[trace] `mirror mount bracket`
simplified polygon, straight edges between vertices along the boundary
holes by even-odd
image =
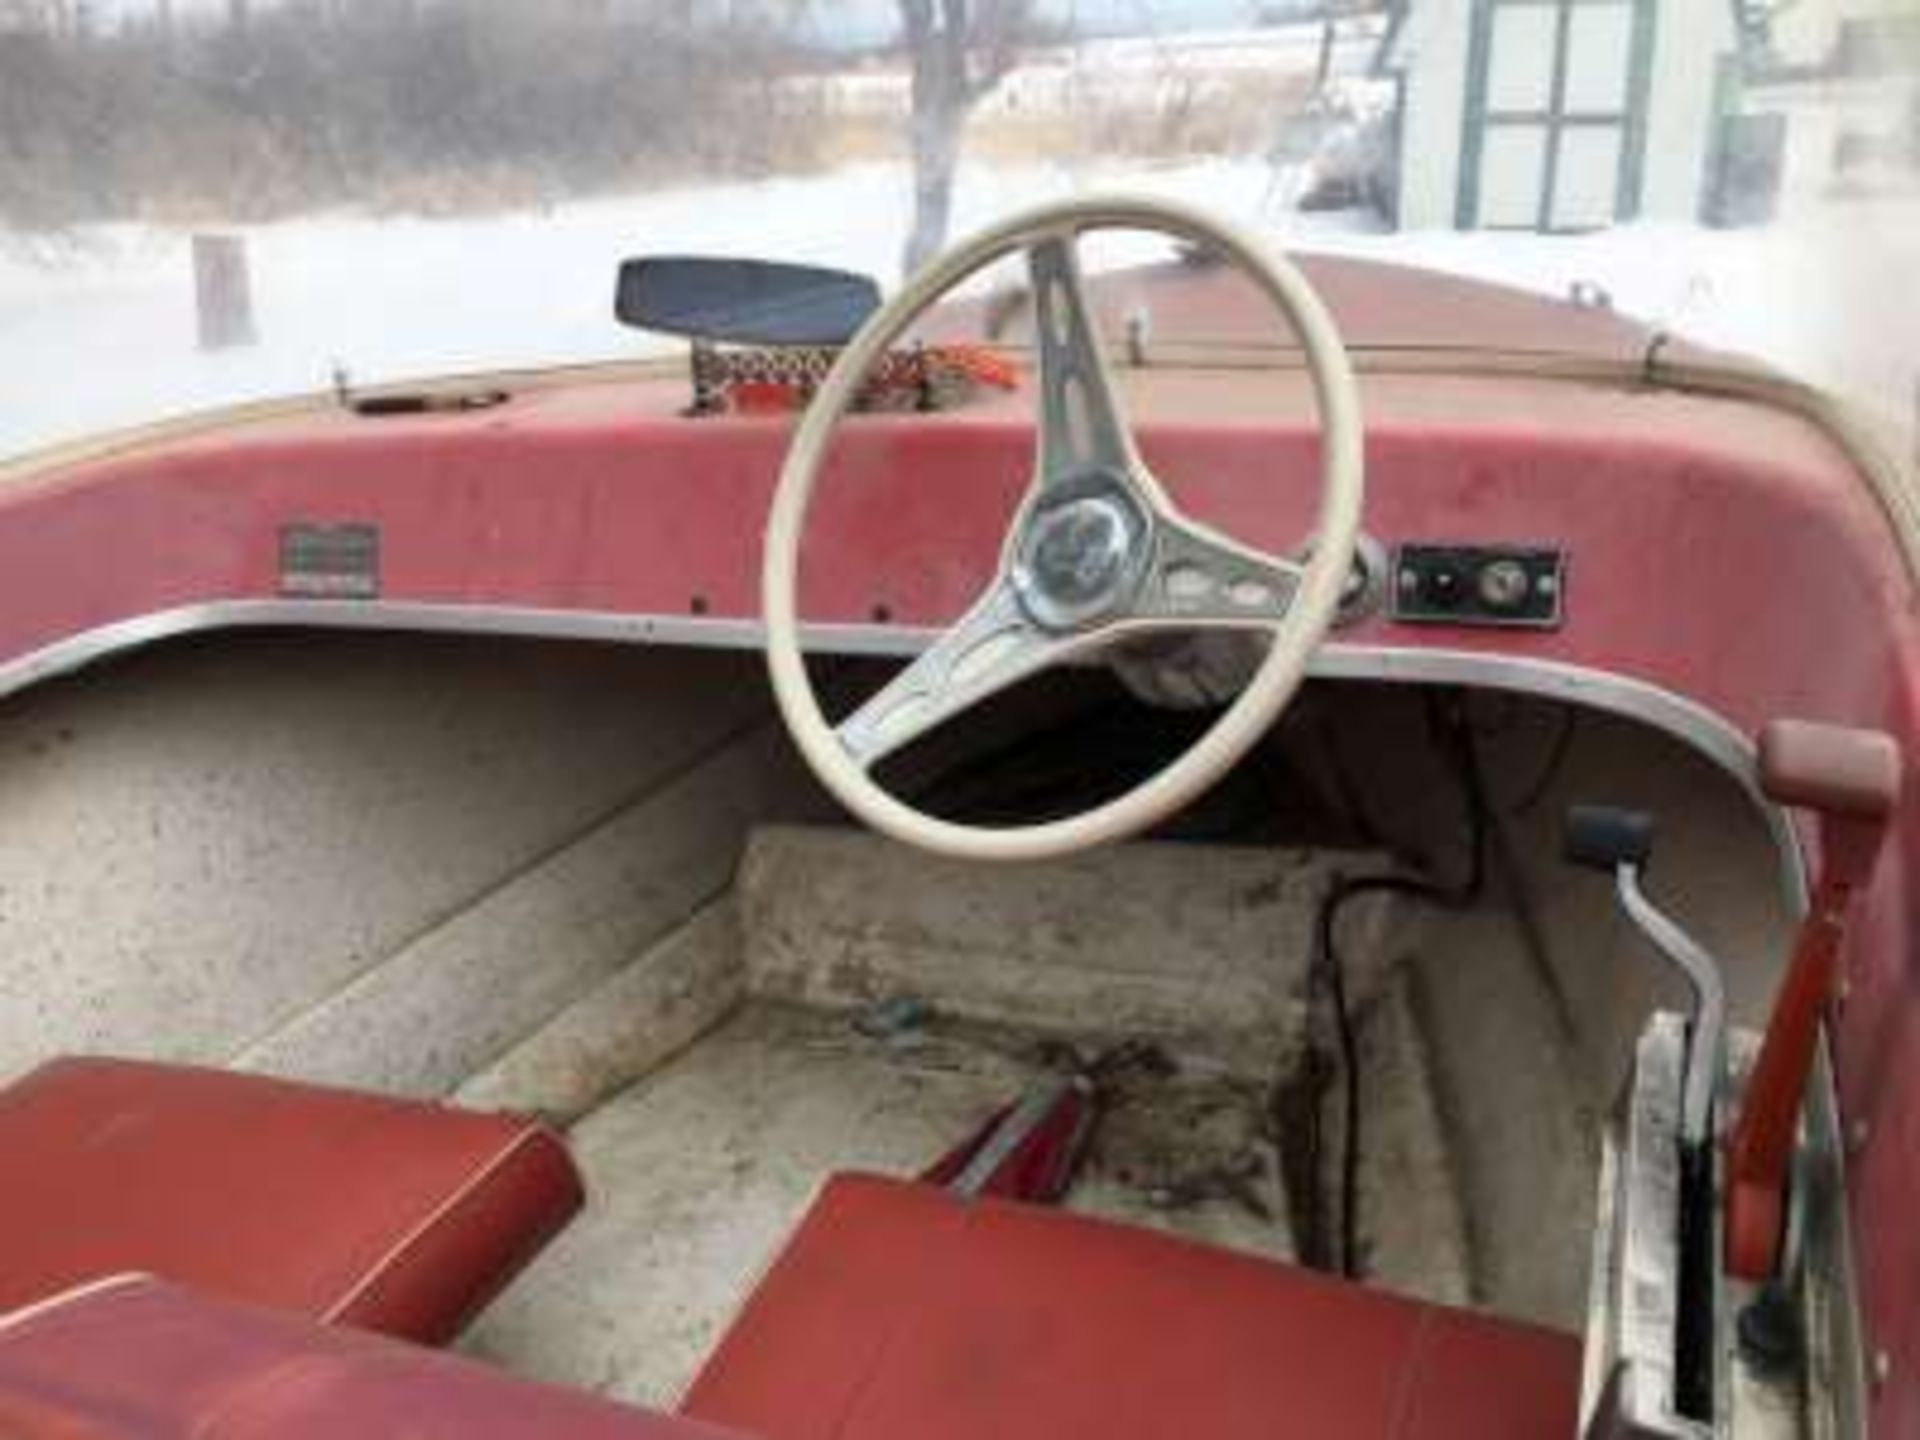
[[[726,405],[722,366],[717,346],[709,339],[697,337],[690,340],[689,372],[692,392],[691,401],[683,413],[687,418],[700,418],[724,412]]]

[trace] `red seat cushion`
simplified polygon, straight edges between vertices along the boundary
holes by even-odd
[[[562,1144],[537,1123],[216,1071],[118,1061],[56,1060],[0,1092],[0,1309],[14,1308],[95,1278],[130,1271],[148,1272],[212,1293],[431,1342],[447,1340],[533,1256],[582,1203],[579,1178]]]
[[[689,1391],[684,1413],[782,1440],[1051,1440],[1083,1436],[1114,1440],[1388,1440],[1563,1440],[1576,1434],[1581,1348],[1572,1337],[1424,1304],[1140,1229],[992,1201],[966,1203],[936,1189],[862,1177],[832,1180]]]
[[[298,1317],[205,1298],[147,1278],[106,1282],[0,1321],[0,1434],[15,1440],[337,1440],[341,1437],[400,1437],[423,1440],[726,1440],[725,1432],[692,1421],[652,1415],[588,1396],[520,1381],[469,1362],[363,1333],[317,1325]]]

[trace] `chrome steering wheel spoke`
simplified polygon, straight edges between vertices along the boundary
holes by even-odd
[[[1270,627],[1285,620],[1304,581],[1304,566],[1263,553],[1164,507],[1155,515],[1152,559],[1124,621],[1129,624],[1141,622],[1168,627]]]
[[[1063,229],[1030,244],[1027,255],[1034,304],[1039,404],[1036,488],[1041,490],[1096,473],[1138,482],[1145,474],[1119,403],[1088,304],[1077,258],[1075,232]]]
[[[1120,408],[1087,302],[1076,253],[1076,231],[1064,229],[1048,233],[1026,247],[1035,305],[1038,407],[1037,475],[1011,534],[1002,572],[964,617],[835,729],[840,748],[862,772],[974,705],[1034,674],[1085,642],[1087,631],[1112,614],[1137,574],[1159,488],[1142,467]]]
[[[1101,644],[1130,628],[1214,627],[1273,628],[1287,617],[1303,580],[1303,568],[1251,549],[1180,515],[1137,455],[1089,312],[1071,230],[1056,230],[1028,244],[1037,326],[1039,410],[1037,474],[1009,535],[1001,572],[962,618],[834,729],[839,749],[861,773],[974,706],[1074,652]]]
[[[837,726],[835,734],[844,753],[863,771],[960,713],[1032,675],[1065,655],[1070,645],[1032,625],[1009,581],[1001,576],[960,620]]]

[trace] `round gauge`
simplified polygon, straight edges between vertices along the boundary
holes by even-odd
[[[1531,577],[1527,568],[1517,559],[1494,560],[1480,570],[1477,582],[1478,596],[1483,605],[1490,610],[1504,612],[1517,610],[1525,604],[1531,589]]]

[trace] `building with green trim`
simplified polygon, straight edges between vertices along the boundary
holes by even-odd
[[[1736,98],[1742,24],[1730,0],[1399,0],[1374,65],[1396,84],[1398,102],[1394,119],[1397,165],[1389,200],[1399,227],[1579,231],[1640,218],[1691,222],[1708,218],[1724,124]]]

